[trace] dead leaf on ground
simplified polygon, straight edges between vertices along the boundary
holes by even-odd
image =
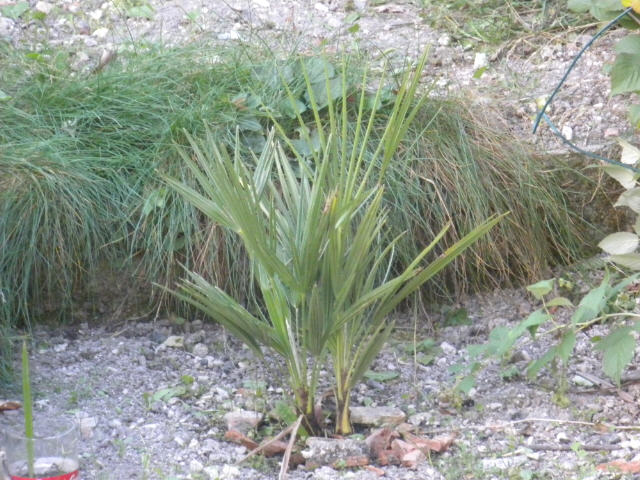
[[[399,439],[397,439],[392,441],[391,448],[395,457],[400,460],[400,464],[404,467],[413,469],[417,468],[418,464],[426,460],[426,455],[413,444]]]
[[[453,434],[444,435],[429,439],[412,434],[409,432],[404,432],[403,435],[404,440],[412,444],[427,456],[430,452],[441,453],[447,450],[453,443],[456,436]]]
[[[363,468],[375,474],[376,476],[381,477],[385,475],[385,471],[384,470],[377,467],[370,465],[368,465]]]
[[[19,402],[11,401],[7,401],[1,402],[0,400],[0,412],[1,412],[20,409],[22,406]]]
[[[369,459],[365,454],[360,456],[350,456],[344,459],[337,460],[330,466],[335,469],[350,468],[362,467],[368,465]]]
[[[284,453],[287,447],[287,443],[282,441],[272,441],[266,440],[263,447],[242,433],[236,430],[228,430],[224,436],[225,440],[241,445],[248,449],[250,451],[260,447],[261,449],[260,453],[266,457],[270,457],[280,455]]]
[[[229,430],[224,434],[224,439],[233,443],[235,443],[243,446],[249,450],[253,450],[259,446],[258,443],[248,437],[242,433],[236,430]]]
[[[598,465],[595,469],[602,471],[608,471],[615,470],[619,471],[623,473],[640,473],[640,461],[627,462],[623,460],[616,460],[603,464]]]

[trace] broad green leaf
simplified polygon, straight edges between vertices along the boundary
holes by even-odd
[[[540,281],[534,284],[527,286],[526,289],[533,294],[536,299],[540,300],[553,289],[555,279],[552,279]]]
[[[305,103],[298,99],[289,100],[291,99],[286,98],[281,101],[280,106],[280,110],[283,114],[292,119],[296,118],[300,114],[306,111],[307,108]]]
[[[370,380],[381,382],[389,381],[397,378],[401,375],[396,371],[392,371],[376,372],[370,370],[364,373],[364,377]]]
[[[335,67],[326,58],[317,56],[305,59],[303,64],[307,74],[310,83],[312,84],[321,82],[324,83],[326,79],[333,79],[336,75]]]
[[[640,188],[636,187],[623,192],[620,196],[614,205],[615,206],[626,206],[632,209],[636,213],[640,213]]]
[[[554,298],[548,302],[546,302],[546,306],[549,307],[556,307],[560,306],[565,307],[572,307],[573,303],[569,299],[565,297],[560,296]]]
[[[603,371],[619,385],[621,375],[625,367],[630,363],[634,356],[635,344],[635,340],[631,334],[632,327],[621,327],[611,332],[596,345],[596,349],[603,352]]]
[[[634,222],[634,227],[633,227],[636,234],[640,235],[640,217],[639,215],[636,219],[635,224]]]
[[[634,53],[622,53],[618,54],[612,68],[610,73],[611,77],[611,94],[615,95],[624,93],[640,91],[640,52]]]
[[[0,7],[0,13],[5,17],[15,20],[19,18],[30,9],[29,2],[25,1],[21,1],[11,5],[11,4]]]
[[[467,395],[471,389],[475,386],[476,382],[475,376],[469,375],[463,378],[458,382],[455,389]]]
[[[533,338],[538,331],[539,326],[552,319],[552,317],[541,309],[540,309],[533,312],[524,320],[520,323],[518,328],[520,332],[528,331]]]
[[[560,342],[557,347],[557,355],[563,362],[566,365],[571,354],[574,348],[576,341],[576,336],[574,330],[570,330],[564,334]]]
[[[640,51],[640,35],[636,34],[632,34],[634,35],[629,35],[623,38],[616,44],[615,49],[617,53],[623,53],[634,54]]]
[[[162,401],[165,402],[169,401],[172,398],[179,397],[185,395],[187,391],[185,385],[180,385],[178,386],[161,389],[154,393],[151,398],[152,402]]]
[[[640,149],[639,149],[625,140],[623,139],[618,139],[618,143],[622,146],[621,158],[621,162],[630,165],[636,165],[640,160]]]
[[[635,251],[640,243],[640,238],[635,233],[625,232],[619,232],[609,235],[600,241],[598,245],[603,251],[610,255],[623,255],[631,253]]]
[[[627,168],[621,166],[608,164],[601,166],[602,170],[614,179],[619,182],[621,186],[627,190],[633,188],[636,184],[636,174],[632,171]]]
[[[4,91],[0,90],[0,102],[2,102],[10,100],[12,97],[6,93]]]
[[[618,255],[612,255],[608,259],[615,263],[633,270],[640,270],[640,254],[636,253],[628,253],[630,254]]]
[[[327,86],[327,82],[324,80],[317,82],[311,84],[312,91],[318,108],[321,109],[327,106],[331,102],[341,98],[343,94],[342,85],[342,78],[336,77],[328,81],[328,89]],[[310,97],[305,94],[306,101],[310,101]]]
[[[607,276],[596,289],[595,288],[590,291],[583,297],[571,318],[572,324],[581,324],[593,320],[602,312],[606,305],[607,299],[607,294],[609,287],[609,281]]]

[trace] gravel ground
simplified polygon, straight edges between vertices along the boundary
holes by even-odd
[[[214,479],[276,479],[278,460],[260,458],[235,465],[247,452],[246,448],[223,440],[227,425],[224,414],[241,409],[263,413],[266,419],[256,436],[278,433],[283,427],[271,414],[280,402],[287,399],[287,384],[278,359],[268,355],[264,363],[214,324],[195,320],[183,323],[162,319],[152,322],[121,321],[107,327],[99,326],[100,314],[90,323],[62,329],[39,328],[34,332],[35,346],[32,363],[36,418],[64,417],[79,423],[83,440],[80,450],[83,479],[164,479],[173,478]],[[414,332],[417,343],[434,335],[425,330],[422,318],[416,327],[410,318],[400,318],[393,338],[373,365],[373,371],[398,374],[389,381],[367,380],[354,390],[353,406],[392,406],[401,409],[417,432],[425,437],[454,432],[458,435],[452,449],[413,469],[383,466],[384,478],[403,479],[478,478],[599,478],[593,466],[615,459],[636,460],[640,433],[633,430],[605,430],[597,425],[612,424],[630,428],[637,417],[640,388],[632,382],[624,387],[625,395],[598,389],[577,377],[578,372],[603,377],[598,359],[593,353],[586,333],[578,339],[575,359],[570,368],[569,406],[563,408],[553,402],[553,378],[546,372],[533,383],[517,375],[507,381],[501,378],[499,365],[491,365],[480,375],[476,386],[462,405],[455,406],[450,392],[452,381],[449,366],[469,360],[465,346],[486,340],[490,329],[499,325],[513,325],[536,306],[521,289],[473,297],[456,307],[467,310],[469,325],[441,328],[436,337],[435,359],[427,365],[414,361],[412,351]],[[310,471],[300,467],[289,474],[291,479],[377,478],[377,474],[369,470],[341,471],[326,466]],[[516,371],[523,371],[527,359],[537,357],[549,344],[544,342],[519,345],[514,356]],[[19,421],[20,412],[0,414],[0,425],[7,427]],[[184,338],[182,346],[170,347],[172,335]],[[434,314],[430,320],[441,321],[441,314]],[[359,433],[368,434],[366,427],[359,427]],[[534,471],[537,477],[525,476]]]
[[[80,423],[83,439],[81,453],[82,479],[271,479],[277,476],[278,460],[259,458],[235,465],[247,453],[244,447],[224,441],[226,413],[240,408],[269,414],[287,393],[277,358],[261,362],[216,326],[193,318],[181,325],[167,318],[145,323],[123,315],[108,323],[106,314],[87,314],[79,325],[63,329],[37,328],[32,361],[37,418],[65,416]],[[431,45],[431,61],[424,80],[435,82],[436,93],[460,92],[476,100],[479,108],[488,103],[502,111],[507,125],[528,140],[538,142],[541,150],[561,152],[560,145],[547,132],[534,139],[529,135],[537,97],[549,93],[570,61],[594,30],[574,30],[563,34],[513,42],[500,49],[465,48],[449,34],[431,29],[418,2],[255,0],[198,0],[152,1],[151,19],[132,17],[130,8],[142,2],[87,0],[62,0],[47,2],[29,2],[30,11],[41,11],[40,20],[27,13],[19,20],[0,15],[0,38],[34,50],[63,46],[75,52],[75,69],[91,70],[105,52],[129,48],[131,41],[175,44],[193,41],[240,42],[261,38],[277,49],[358,46],[377,58],[387,55],[400,64]],[[546,371],[535,383],[516,376],[509,381],[503,380],[496,365],[486,368],[467,401],[458,406],[450,394],[452,365],[468,359],[465,346],[485,339],[493,326],[514,324],[535,307],[522,289],[473,297],[455,307],[465,307],[472,325],[438,329],[435,341],[440,347],[432,364],[418,364],[407,350],[414,338],[413,321],[401,317],[392,340],[373,365],[376,371],[397,373],[398,377],[386,382],[368,380],[355,390],[353,405],[400,407],[421,435],[458,432],[453,448],[414,469],[383,467],[386,479],[483,478],[598,478],[594,465],[617,458],[636,460],[640,436],[631,428],[605,431],[597,426],[605,423],[631,427],[635,421],[640,390],[633,382],[624,387],[625,395],[588,386],[579,379],[569,385],[570,406],[563,408],[553,402],[552,378]],[[612,43],[622,34],[616,31],[585,54],[552,110],[559,126],[577,142],[595,150],[606,149],[618,135],[630,136],[624,116],[628,98],[609,96],[609,85],[601,67],[613,59]],[[602,377],[599,360],[592,352],[586,333],[578,341],[569,379],[581,372]],[[292,479],[378,478],[376,472],[364,469],[343,472],[326,466],[310,471],[300,468],[290,473]],[[516,372],[545,348],[545,343],[519,346]],[[434,335],[424,324],[437,324],[441,316],[434,314],[428,323],[420,319],[415,335],[417,342]],[[283,427],[271,418],[257,434],[276,433]],[[7,427],[18,420],[18,413],[0,414],[0,425]],[[164,343],[173,334],[184,338],[184,346],[170,348]],[[479,79],[472,78],[479,65],[489,67]],[[0,400],[18,397],[17,392],[2,392]],[[0,9],[17,3],[0,0]]]

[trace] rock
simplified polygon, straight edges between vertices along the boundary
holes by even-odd
[[[245,434],[260,424],[264,417],[262,413],[253,411],[243,410],[235,410],[224,415],[224,419],[227,425],[228,430],[235,430]]]
[[[487,67],[489,64],[488,57],[486,53],[482,52],[477,52],[475,55],[474,60],[473,69],[476,70]]]
[[[184,347],[184,337],[182,336],[169,336],[161,345],[161,347],[182,348]]]
[[[385,425],[396,425],[405,421],[406,417],[405,413],[401,410],[393,407],[351,407],[350,410],[351,419],[352,423],[362,425],[379,427]]]
[[[454,355],[457,353],[458,349],[454,346],[447,342],[442,342],[439,346],[442,351],[445,355]]]
[[[351,458],[369,457],[369,449],[366,443],[362,440],[346,439],[336,439],[316,437],[309,437],[306,441],[306,449],[302,451],[302,455],[306,460],[308,465],[320,466],[333,465],[337,465]]]
[[[208,347],[205,344],[201,343],[197,343],[193,348],[193,354],[198,357],[204,357],[208,355],[209,351]]]
[[[37,12],[39,12],[43,13],[47,15],[51,12],[54,6],[50,3],[43,1],[38,1],[34,7]]]
[[[94,417],[85,417],[80,420],[80,432],[83,439],[89,439],[93,437],[93,429],[98,425],[98,420]]]
[[[189,462],[189,469],[190,473],[192,473],[196,474],[202,472],[204,469],[204,465],[199,461],[195,459],[194,459]]]
[[[488,458],[482,459],[481,463],[483,470],[492,470],[496,469],[501,470],[505,470],[517,467],[521,465],[527,461],[527,457],[524,455],[516,455],[516,456],[500,458]]]
[[[109,33],[109,29],[104,27],[102,27],[97,29],[93,32],[93,36],[97,38],[102,39],[106,37]]]
[[[610,128],[605,129],[604,133],[604,137],[606,138],[617,137],[620,135],[620,131],[619,129],[614,127],[610,127]]]
[[[0,37],[10,37],[13,31],[15,25],[14,21],[8,18],[2,17],[0,15]]]
[[[572,127],[568,125],[564,125],[561,130],[562,135],[566,138],[566,139],[571,141],[573,138],[573,131]]]
[[[451,43],[451,39],[450,35],[446,34],[444,34],[438,38],[437,43],[441,46],[449,46]]]

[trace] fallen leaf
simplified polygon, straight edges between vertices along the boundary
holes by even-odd
[[[369,448],[373,459],[377,461],[378,464],[383,465],[396,464],[400,462],[400,458],[396,457],[391,448],[392,441],[401,437],[398,433],[388,428],[383,428],[373,431],[365,440],[365,442]]]
[[[409,432],[403,432],[403,436],[404,440],[412,444],[421,451],[427,455],[431,452],[441,453],[447,450],[453,443],[455,439],[455,434],[450,434],[429,439],[414,435]]]
[[[408,468],[415,469],[419,463],[426,460],[426,455],[414,445],[403,440],[397,439],[392,441],[391,447],[395,457],[399,458],[402,466]]]
[[[380,477],[385,476],[385,471],[382,469],[371,465],[367,465],[363,468],[373,473],[377,476]]]
[[[21,404],[17,402],[13,401],[7,401],[5,402],[0,402],[0,412],[12,410],[16,410],[21,408]]]
[[[370,459],[365,455],[358,456],[350,456],[344,459],[338,460],[332,463],[331,467],[335,469],[351,468],[362,467],[368,465]]]
[[[250,450],[253,450],[259,446],[258,443],[248,437],[242,433],[236,430],[229,430],[225,433],[224,438],[225,440],[241,445]]]
[[[597,470],[604,471],[617,470],[624,473],[640,473],[640,461],[626,462],[623,460],[616,460],[608,463],[598,465],[596,468]]]

